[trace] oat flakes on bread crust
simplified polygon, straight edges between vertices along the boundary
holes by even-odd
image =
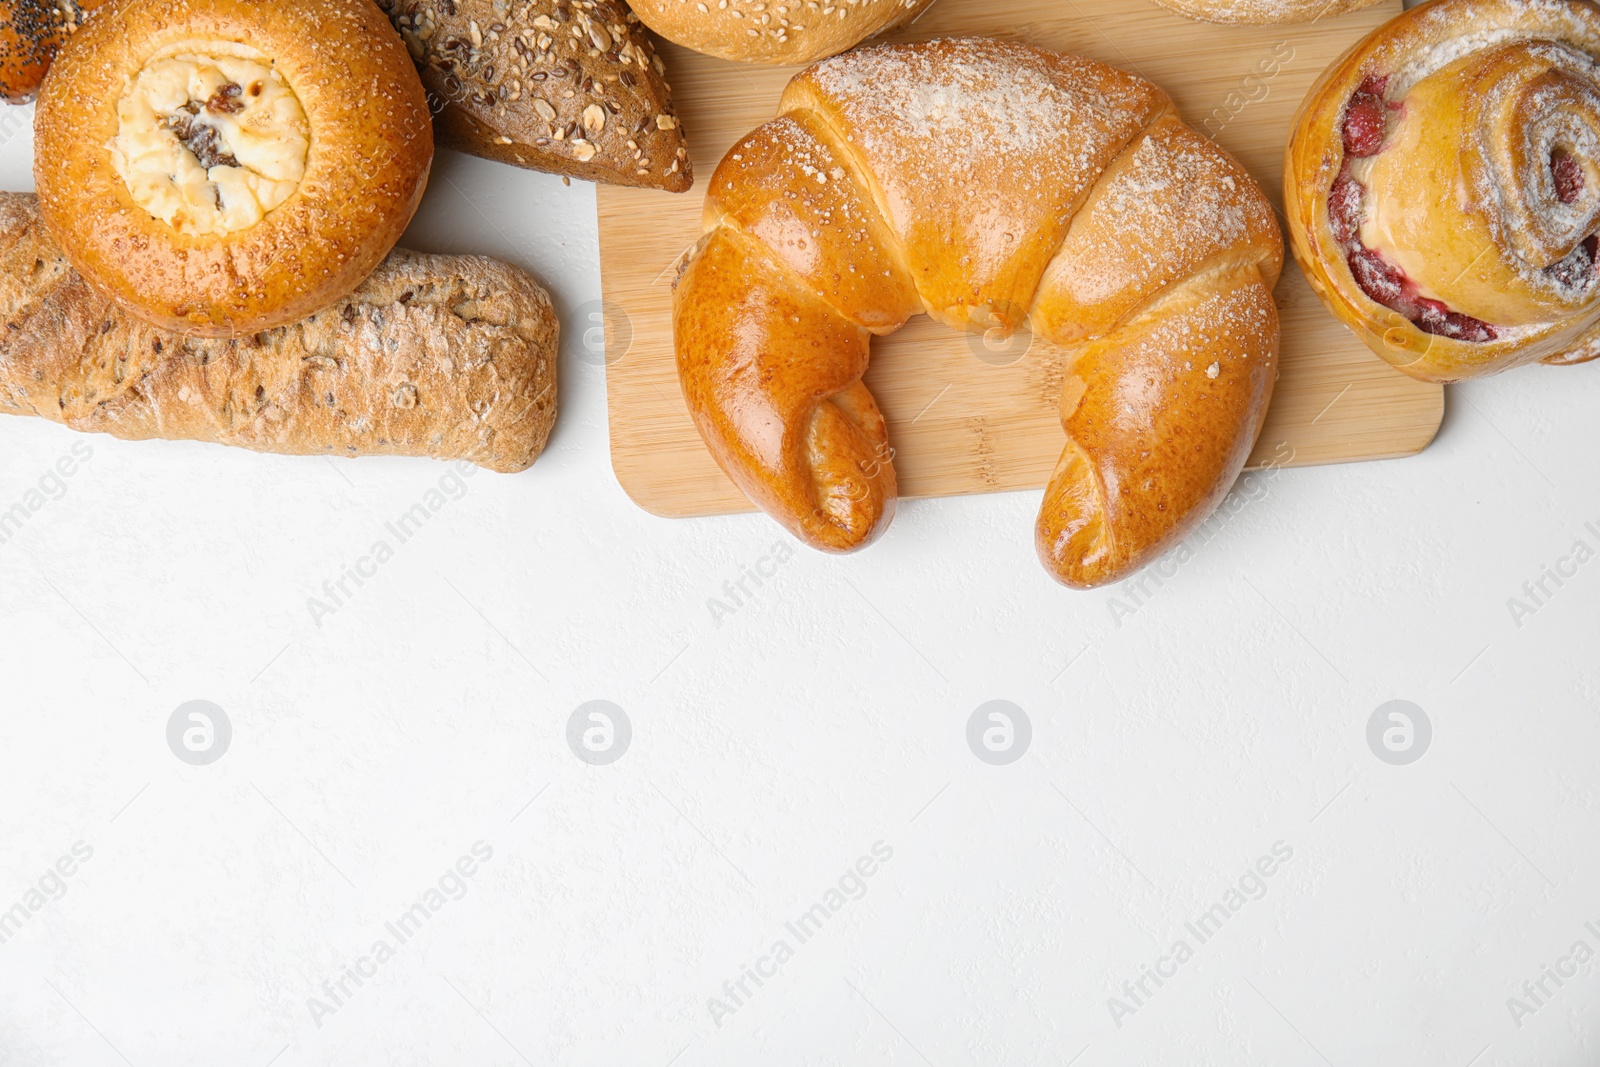
[[[504,163],[601,182],[682,192],[692,185],[689,153],[673,108],[663,65],[638,19],[620,0],[378,0],[403,37],[428,89],[441,144]]]
[[[301,322],[239,338],[207,339],[164,332],[122,312],[75,273],[42,224],[33,195],[0,192],[0,414],[35,415],[77,430],[136,440],[156,438],[213,442],[264,452],[300,455],[402,455],[469,461],[493,471],[514,472],[527,468],[543,450],[555,418],[558,323],[546,293],[527,273],[482,256],[433,256],[397,249],[347,298]]]

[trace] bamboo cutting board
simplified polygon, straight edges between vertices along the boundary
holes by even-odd
[[[677,381],[671,334],[671,286],[679,259],[699,237],[704,184],[733,141],[772,116],[781,90],[795,69],[735,65],[664,44],[661,50],[693,155],[696,186],[684,195],[600,185],[598,203],[611,449],[616,476],[632,500],[664,517],[715,514],[752,509],[708,454],[687,413]],[[1006,36],[1100,60],[1143,75],[1171,93],[1185,119],[1238,156],[1281,208],[1282,154],[1294,112],[1317,75],[1352,43],[1401,10],[1400,0],[1308,25],[1254,28],[1222,27],[1191,22],[1143,0],[940,0],[889,40],[959,34]],[[934,496],[1039,488],[1047,482],[1065,442],[1056,409],[1061,373],[1061,351],[1023,332],[1001,345],[918,317],[890,337],[875,339],[866,381],[887,418],[901,496]],[[1415,454],[1429,443],[1443,418],[1442,388],[1412,381],[1369,352],[1329,316],[1291,262],[1276,293],[1282,316],[1282,373],[1251,465],[1309,465]]]

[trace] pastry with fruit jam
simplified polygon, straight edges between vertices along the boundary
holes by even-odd
[[[1285,200],[1294,252],[1322,300],[1378,354],[1413,377],[1438,383],[1462,380],[1532,362],[1577,363],[1600,356],[1600,255],[1600,9],[1582,0],[1433,0],[1384,25],[1328,70],[1302,106],[1287,154]]]

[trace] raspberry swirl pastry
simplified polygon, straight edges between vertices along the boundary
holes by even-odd
[[[433,154],[431,119],[421,82],[400,38],[370,0],[113,0],[63,46],[40,93],[36,118],[35,176],[42,216],[74,267],[98,290],[158,328],[209,336],[249,334],[302,319],[351,293],[393,247],[420,202]]]
[[[1294,251],[1318,295],[1375,351],[1408,375],[1432,382],[1458,381],[1539,360],[1552,363],[1582,362],[1600,354],[1600,116],[1600,9],[1582,0],[1434,0],[1386,24],[1326,71],[1302,107],[1287,154],[1285,198]]]

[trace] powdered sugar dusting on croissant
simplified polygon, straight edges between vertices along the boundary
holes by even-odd
[[[839,114],[859,135],[859,145],[870,154],[883,154],[887,163],[906,156],[909,146],[930,146],[947,155],[953,166],[972,165],[1001,155],[1015,161],[1044,152],[1071,151],[1074,131],[1086,124],[1118,126],[1126,113],[1143,109],[1152,95],[1149,86],[1128,75],[1105,77],[1106,68],[1087,60],[1000,42],[959,39],[935,42],[929,50],[914,51],[884,47],[858,50],[817,64],[802,75],[838,104]],[[1093,154],[1087,147],[1077,153],[1079,163]],[[1031,76],[1018,77],[1018,64]]]
[[[1105,306],[1124,291],[1146,296],[1158,287],[1199,268],[1203,263],[1243,246],[1247,256],[1256,254],[1252,236],[1276,232],[1271,210],[1264,198],[1239,195],[1251,183],[1247,175],[1210,141],[1174,120],[1149,132],[1120,160],[1082,210],[1045,283],[1071,286],[1076,303]],[[1080,335],[1073,325],[1100,326],[1082,331],[1083,338],[1105,330],[1105,324],[1080,316],[1071,321],[1045,323],[1044,332],[1060,337]],[[1159,233],[1159,244],[1133,240],[1108,241],[1110,228],[1130,234]],[[1109,224],[1103,228],[1092,222],[1103,215]]]
[[[930,313],[954,325],[1017,327],[1025,319],[1037,281],[1077,207],[1109,164],[1171,102],[1149,82],[1091,61],[1004,42],[968,38],[930,41],[915,49],[884,46],[862,49],[822,62],[797,76],[785,92],[780,109],[812,111],[863,159],[892,230],[901,238],[913,277]],[[952,249],[966,268],[953,276],[946,263]]]

